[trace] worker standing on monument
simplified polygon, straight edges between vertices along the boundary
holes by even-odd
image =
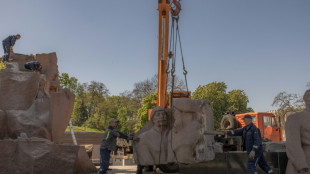
[[[257,127],[253,124],[251,115],[245,115],[243,119],[246,126],[244,128],[226,132],[223,132],[230,136],[242,136],[243,146],[243,151],[247,151],[248,157],[247,166],[248,170],[248,174],[257,174],[256,169],[257,164],[259,165],[262,170],[269,174],[274,174],[273,170],[270,167],[267,163],[263,154],[263,149],[260,131]]]
[[[18,40],[22,37],[21,36],[20,34],[15,34],[17,35],[11,35],[7,37],[7,38],[2,41],[4,52],[3,62],[7,62],[9,61],[10,53],[14,53],[13,51],[13,47],[15,44],[16,40]]]
[[[110,156],[111,151],[115,151],[116,149],[116,139],[117,137],[122,138],[129,140],[133,140],[133,136],[129,136],[126,134],[121,132],[116,129],[117,123],[118,122],[116,119],[112,118],[109,121],[109,126],[107,130],[105,131],[104,135],[103,140],[100,146],[100,170],[99,174],[106,174],[106,170],[107,171],[109,166]]]

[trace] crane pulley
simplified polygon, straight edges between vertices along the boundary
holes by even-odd
[[[178,16],[181,10],[181,5],[179,0],[173,0],[172,3],[171,10],[172,16]]]

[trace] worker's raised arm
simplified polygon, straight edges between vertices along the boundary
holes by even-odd
[[[127,134],[117,130],[118,129],[114,129],[111,133],[113,136],[125,139],[129,139],[127,140],[134,138],[132,136],[128,136]]]
[[[119,138],[128,139],[128,135],[124,133],[119,131]]]
[[[299,120],[293,117],[298,117],[298,115],[293,115],[287,118],[285,129],[286,131],[286,152],[290,162],[291,162],[297,171],[300,170],[308,168],[307,162],[306,160],[305,153],[302,148],[301,139],[300,124],[298,124],[298,122]]]
[[[244,128],[240,129],[238,129],[229,131],[228,130],[226,134],[230,136],[242,136],[243,130]]]

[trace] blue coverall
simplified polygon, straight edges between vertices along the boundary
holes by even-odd
[[[2,41],[4,52],[3,62],[4,61],[8,61],[8,60],[10,56],[10,46],[14,46],[16,41],[16,36],[12,35],[9,36],[5,39]]]
[[[241,129],[238,129],[233,131],[229,131],[228,130],[227,135],[232,136],[242,136],[243,146],[243,150],[247,152],[248,156],[252,150],[253,151],[255,152],[255,156],[253,159],[249,158],[248,159],[247,163],[248,173],[251,174],[256,174],[256,168],[257,164],[259,165],[262,170],[269,174],[273,174],[272,170],[267,163],[263,154],[263,149],[260,131],[259,130],[253,123],[250,123],[250,124]]]
[[[106,171],[108,170],[109,164],[111,150],[112,151],[116,150],[116,138],[118,137],[126,139],[132,139],[132,137],[127,135],[127,134],[121,132],[111,126],[109,126],[104,135],[104,138],[101,144],[100,149],[100,170],[99,174],[106,174]]]

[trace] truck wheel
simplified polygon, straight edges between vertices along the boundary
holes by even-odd
[[[228,130],[232,129],[236,129],[238,126],[238,122],[236,118],[232,115],[228,114],[229,115],[224,115],[221,121],[221,129]]]
[[[160,170],[164,172],[165,173],[178,173],[179,171],[179,165],[176,163],[168,163],[170,164],[160,165],[158,166]]]

